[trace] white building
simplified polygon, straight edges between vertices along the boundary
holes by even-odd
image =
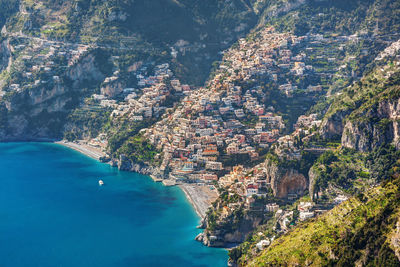
[[[316,215],[315,214],[312,210],[312,212],[308,212],[308,211],[306,212],[300,212],[300,213],[299,217],[301,221],[303,221],[307,219],[312,218]]]

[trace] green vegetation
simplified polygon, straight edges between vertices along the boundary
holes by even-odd
[[[104,109],[99,106],[88,103],[88,104],[82,107],[75,110],[69,115],[68,119],[74,126],[72,130],[64,132],[64,138],[70,141],[73,141],[77,139],[82,139],[86,135],[91,138],[94,138],[98,136],[106,123],[108,123],[111,111],[106,109]]]
[[[279,238],[267,249],[254,259],[248,259],[244,262],[238,262],[252,266],[273,266],[292,265],[325,266],[350,266],[361,259],[366,266],[397,266],[398,260],[395,255],[391,243],[391,234],[399,217],[400,183],[398,169],[400,161],[388,168],[394,172],[383,185],[357,195],[323,215],[301,225]]]
[[[351,86],[343,90],[340,95],[334,98],[333,102],[325,116],[327,118],[329,118],[335,114],[341,112],[348,114],[357,109],[359,110],[353,114],[350,119],[360,119],[360,113],[385,99],[392,99],[399,95],[398,85],[400,82],[400,73],[395,67],[390,67],[390,63],[385,65],[385,71],[380,70],[381,67],[378,67],[372,71],[362,79]],[[388,79],[385,75],[389,72],[394,72]]]
[[[388,0],[380,1],[368,0],[364,1],[358,0],[337,0],[319,1],[313,0],[308,1],[297,10],[280,16],[268,17],[268,22],[282,31],[291,31],[299,35],[303,35],[309,32],[320,33],[326,35],[330,33],[345,34],[352,34],[358,30],[374,30],[381,34],[398,32],[399,26],[400,15],[398,11],[400,7],[398,2]],[[269,4],[272,6],[279,1],[273,1]],[[267,8],[265,12],[267,16],[270,9]],[[378,27],[375,26],[379,23]]]
[[[117,158],[121,155],[124,155],[130,160],[134,163],[145,163],[147,164],[152,163],[156,165],[160,162],[155,161],[155,155],[159,153],[156,148],[149,143],[139,132],[142,129],[147,127],[155,122],[155,120],[150,120],[139,122],[133,123],[128,120],[124,121],[119,121],[115,122],[111,120],[106,124],[104,125],[103,130],[104,128],[109,136],[108,143],[108,149],[110,153],[113,157]]]
[[[125,155],[131,162],[136,163],[151,163],[155,164],[155,156],[158,152],[153,145],[150,144],[144,137],[140,135],[135,136],[131,137],[127,140],[124,143],[116,152],[117,155]]]
[[[365,190],[372,181],[369,174],[369,170],[366,166],[366,157],[364,154],[348,149],[341,149],[343,150],[330,151],[326,152],[320,156],[313,166],[312,171],[315,177],[314,180],[314,192],[309,192],[313,194],[318,203],[320,197],[327,199],[329,196],[327,191],[328,187],[333,185],[338,191],[340,190],[352,195]]]

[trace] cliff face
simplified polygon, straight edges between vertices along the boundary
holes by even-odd
[[[346,116],[350,114],[352,110],[344,110],[333,114],[332,116],[325,118],[322,122],[320,130],[320,133],[324,139],[333,139],[337,138],[341,136],[344,128],[343,122]]]
[[[10,65],[10,60],[11,56],[9,43],[8,39],[4,40],[5,41],[0,42],[0,72],[2,71]],[[1,87],[1,83],[0,85]]]
[[[364,152],[370,151],[382,145],[392,144],[399,148],[399,128],[400,108],[399,104],[400,94],[400,71],[397,63],[390,62],[381,64],[373,69],[360,80],[354,83],[335,96],[324,118],[320,128],[320,136],[328,140],[336,139],[341,139],[342,146]]]
[[[196,240],[202,242],[205,246],[214,247],[228,247],[232,244],[236,244],[244,242],[246,238],[254,229],[261,224],[261,219],[257,218],[247,217],[240,224],[238,229],[232,232],[229,232],[222,228],[218,230],[214,231],[206,231],[202,234],[198,236]]]
[[[163,177],[163,175],[159,169],[155,166],[150,166],[146,164],[138,163],[133,162],[130,160],[124,155],[120,155],[118,159],[113,158],[110,164],[114,167],[118,167],[119,170],[127,171],[131,171],[147,175],[151,175],[159,177]]]
[[[307,188],[308,182],[305,176],[301,174],[296,170],[279,166],[278,164],[269,159],[267,159],[264,164],[265,171],[266,173],[267,183],[270,183],[275,196],[279,198],[286,198],[290,194],[302,195]]]
[[[101,88],[101,94],[102,94],[108,97],[113,98],[117,96],[121,93],[123,92],[123,85],[121,82],[117,81],[110,83]]]
[[[297,8],[298,8],[306,3],[306,0],[293,0],[295,1],[280,2],[278,6],[278,4],[272,4],[271,6],[267,7],[265,11],[264,12],[264,16],[267,18],[275,17],[284,14],[282,13],[287,13]]]
[[[390,246],[393,250],[394,251],[396,256],[399,260],[400,262],[400,218],[398,218],[398,220],[392,232],[392,234],[390,238]]]
[[[239,209],[227,215],[221,215],[216,221],[216,225],[211,226],[208,216],[204,220],[205,231],[197,236],[196,240],[203,243],[204,245],[212,247],[229,247],[233,244],[237,244],[245,241],[245,240],[250,233],[260,225],[263,223],[263,217],[262,213],[248,212],[243,213],[242,214],[243,210]]]
[[[345,147],[354,149],[365,152],[370,151],[382,145],[391,143],[395,145],[398,150],[400,147],[400,125],[399,121],[400,117],[400,98],[395,99],[389,99],[382,101],[363,112],[359,113],[356,119],[348,120],[345,125],[342,137],[342,146]]]
[[[76,64],[71,68],[69,70],[67,73],[67,77],[71,80],[73,81],[72,87],[76,89],[83,83],[86,81],[97,82],[104,80],[104,75],[99,69],[96,64],[96,57],[92,54],[88,54],[87,56],[83,58]]]

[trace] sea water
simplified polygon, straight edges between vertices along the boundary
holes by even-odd
[[[226,266],[227,254],[226,250],[206,247],[193,240],[199,231],[196,227],[199,223],[199,218],[185,198],[184,193],[177,187],[165,187],[140,174],[120,171],[60,145],[41,143],[2,143],[0,147],[0,266],[124,266]],[[98,186],[99,178],[104,181],[105,186]]]

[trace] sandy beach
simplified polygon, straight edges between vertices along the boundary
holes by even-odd
[[[81,142],[78,143],[74,142],[63,141],[59,141],[54,143],[59,144],[77,151],[85,155],[94,159],[98,160],[102,157],[106,156],[106,154],[99,148],[94,147],[83,143]]]
[[[178,186],[183,190],[187,198],[194,208],[196,212],[202,219],[204,218],[209,207],[217,198],[218,196],[216,189],[212,190],[211,191],[210,186],[205,185],[189,184],[182,184]]]

